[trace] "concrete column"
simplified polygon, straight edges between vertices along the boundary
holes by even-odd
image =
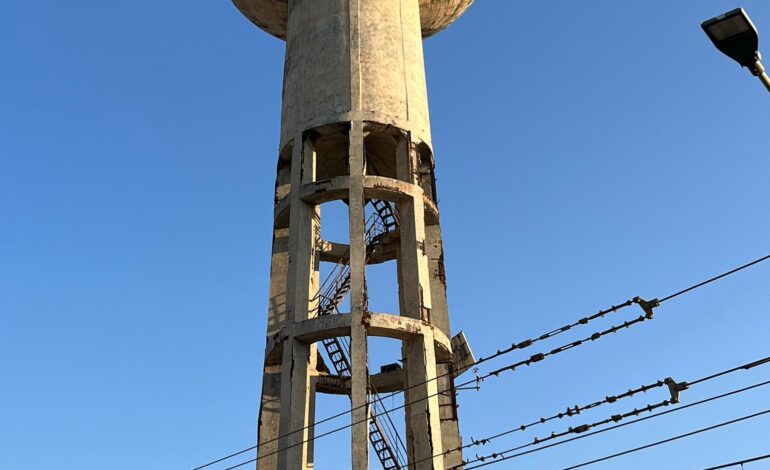
[[[448,310],[446,290],[446,276],[444,262],[444,253],[440,224],[425,226],[425,248],[428,259],[428,265],[430,280],[430,293],[432,308],[432,323],[448,336],[450,336],[450,330]]]
[[[403,350],[406,361],[406,386],[410,388],[404,398],[413,403],[405,407],[407,423],[407,445],[411,459],[417,461],[428,459],[419,463],[414,467],[418,470],[426,469],[443,470],[443,460],[441,456],[430,459],[434,455],[443,452],[439,404],[437,393],[435,352],[433,336],[429,329],[425,329],[425,333],[405,342]],[[401,284],[399,290],[403,307],[401,315],[419,319],[430,322],[430,293],[427,257],[424,250],[424,207],[422,198],[420,196],[400,202],[398,206],[401,217],[400,257],[398,266]]]
[[[425,227],[425,245],[429,263],[430,285],[432,307],[431,312],[432,324],[451,338],[446,291],[446,276],[444,264],[444,252],[440,225],[436,224]],[[437,368],[437,374],[446,376],[438,380],[438,387],[441,392],[439,404],[441,412],[442,443],[446,449],[461,447],[462,441],[452,392],[454,378],[448,375],[449,369],[448,364],[439,364]],[[444,460],[445,468],[452,468],[462,463],[462,452],[458,451],[445,455]]]
[[[415,183],[415,171],[414,164],[415,164],[411,148],[411,135],[410,135],[397,137],[396,150],[396,173],[399,180],[411,183]]]
[[[278,448],[278,439],[281,414],[281,362],[269,362],[267,356],[265,360],[260,411],[258,425],[258,438],[259,448],[258,455],[270,455],[259,460],[256,467],[261,470],[275,470],[277,466],[278,455],[274,453]],[[288,259],[288,244],[289,230],[285,228],[274,228],[272,249],[270,287],[269,295],[267,339],[279,332],[287,324],[286,311],[286,299]]]
[[[316,410],[316,399],[318,376],[313,376],[310,381],[309,400],[308,406],[309,410],[308,413],[311,424],[315,422]],[[315,430],[312,426],[308,431],[308,440],[307,461],[306,468],[310,470],[314,469],[314,448],[315,440],[314,442]]]
[[[315,155],[311,142],[306,142],[301,133],[295,136],[293,148],[290,201],[289,254],[287,301],[287,315],[290,322],[298,322],[309,318],[311,290],[315,279],[316,235],[318,228],[318,215],[316,207],[303,201],[300,197],[302,184],[313,181],[315,173]],[[278,469],[305,469],[307,465],[307,445],[309,417],[310,374],[315,368],[315,346],[290,338],[285,343],[283,349],[281,388],[281,402],[285,405],[281,412],[279,449]]]
[[[363,321],[366,314],[365,277],[366,254],[363,185],[364,144],[363,125],[362,121],[353,121],[351,125],[349,136],[349,161],[350,173],[349,196],[349,229],[351,280],[350,300],[351,320],[351,378],[352,422],[356,424],[352,428],[352,470],[368,470],[368,436],[369,432],[368,383],[367,347],[366,332]]]
[[[398,207],[400,218],[400,251],[399,266],[402,284],[400,288],[400,294],[403,298],[404,310],[401,315],[424,320],[430,322],[431,297],[428,270],[428,262],[425,250],[424,206],[421,195],[398,202]]]
[[[282,403],[290,403],[291,407],[285,407],[281,415],[279,447],[281,449],[278,460],[278,469],[305,469],[307,462],[308,419],[309,409],[310,345],[289,338],[284,346],[281,397]]]
[[[444,470],[442,453],[443,449],[439,406],[437,392],[436,370],[434,340],[433,333],[426,329],[424,334],[407,341],[404,348],[407,368],[406,372],[407,384],[409,388],[408,399],[412,403],[405,408],[406,418],[408,422],[407,446],[412,459],[419,462],[413,467],[417,470]],[[431,459],[435,454],[439,455]]]
[[[276,470],[278,462],[278,436],[281,414],[281,365],[266,365],[264,368],[260,411],[258,425],[258,456],[266,456],[258,460],[256,466],[258,470]]]
[[[436,381],[438,390],[440,393],[439,398],[440,418],[442,441],[443,449],[455,449],[462,446],[462,437],[459,430],[459,423],[455,407],[456,401],[454,395],[454,379],[450,373],[450,365],[445,363],[439,363],[436,369],[438,376],[442,377]],[[462,451],[454,451],[443,455],[444,468],[456,468],[462,464]]]

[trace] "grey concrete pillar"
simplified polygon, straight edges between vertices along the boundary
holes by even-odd
[[[431,315],[432,323],[447,335],[451,337],[446,290],[446,275],[444,263],[444,252],[440,224],[425,226],[425,243],[430,279],[431,303]],[[450,373],[450,364],[445,363],[438,366],[437,372],[442,378],[437,381],[439,389],[442,393],[439,398],[439,404],[441,412],[442,443],[445,449],[455,449],[462,446],[462,438],[460,433],[454,393],[454,378]],[[454,468],[462,463],[462,451],[453,451],[444,456],[444,468]]]
[[[355,120],[351,125],[349,136],[349,166],[350,170],[349,197],[349,228],[351,280],[350,302],[351,326],[351,390],[352,408],[351,419],[354,424],[351,431],[352,437],[352,470],[364,470],[368,468],[368,435],[369,431],[368,382],[367,346],[366,333],[363,318],[366,313],[365,280],[366,248],[365,240],[363,182],[364,170],[363,123]]]
[[[258,439],[260,455],[265,455],[258,463],[258,469],[272,470],[276,469],[278,457],[277,453],[279,428],[281,416],[281,358],[272,358],[266,357],[265,361],[263,377],[261,402],[258,425]],[[273,230],[273,235],[269,297],[267,338],[271,338],[278,334],[286,323],[286,303],[287,273],[289,261],[288,246],[289,228],[277,227]]]
[[[309,402],[308,404],[309,412],[308,412],[310,423],[314,423],[316,415],[316,402],[317,384],[318,380],[317,375],[313,377],[311,377],[309,391]],[[314,470],[315,428],[312,425],[308,430],[308,440],[307,459],[306,468],[309,470]]]
[[[308,319],[312,306],[310,302],[315,276],[318,217],[317,207],[302,200],[301,195],[303,184],[313,182],[315,173],[315,153],[311,144],[300,133],[295,136],[292,157],[290,204],[289,250],[290,256],[288,269],[287,298],[287,316],[294,323]],[[296,340],[290,336],[285,342],[283,349],[281,389],[281,403],[291,403],[292,407],[283,407],[280,419],[278,467],[282,469],[305,469],[308,461],[308,426],[310,422],[309,394],[311,373],[315,368],[315,346]]]
[[[258,424],[258,435],[259,455],[263,457],[256,464],[258,470],[273,470],[277,468],[278,456],[278,435],[282,408],[281,403],[281,365],[270,365],[266,364],[263,371],[262,393]]]
[[[406,341],[403,347],[406,366],[406,387],[408,387],[408,404],[405,409],[408,425],[407,445],[411,460],[422,461],[416,465],[417,470],[426,469],[443,470],[443,460],[441,456],[430,458],[435,454],[439,454],[443,451],[439,404],[437,393],[436,372],[436,357],[432,334],[428,330],[423,334]],[[430,324],[431,305],[427,258],[424,245],[424,210],[422,197],[412,197],[399,202],[398,207],[401,219],[400,232],[400,250],[399,267],[401,284],[399,290],[403,307],[401,315],[422,320]]]
[[[407,341],[404,347],[407,368],[406,373],[409,390],[408,397],[410,404],[405,408],[406,418],[409,423],[409,431],[407,435],[407,448],[413,461],[420,462],[413,466],[417,470],[443,470],[444,466],[442,454],[443,450],[439,408],[437,392],[435,353],[432,334],[428,330],[423,334]]]

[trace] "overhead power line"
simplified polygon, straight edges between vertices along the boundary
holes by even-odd
[[[586,325],[593,321],[632,305],[636,303],[647,307],[647,303],[638,297],[600,311],[590,316],[584,317],[572,323],[553,330],[536,337],[514,343],[509,347],[486,357],[482,357],[466,367],[474,367],[510,353],[514,351],[528,348],[536,343],[556,336],[570,330],[575,327]],[[256,449],[263,445],[271,443],[283,438],[344,416],[355,410],[369,405],[368,403],[344,411],[316,421],[309,425],[286,433],[277,437],[265,441],[260,444],[246,448],[194,468],[193,470],[200,470],[215,464]],[[381,398],[383,400],[393,397],[404,391],[447,376],[452,372],[449,372],[407,387],[403,390],[391,393]],[[483,380],[482,378],[476,378],[456,387],[460,387]],[[350,427],[352,424],[332,431],[335,432]],[[254,459],[238,465],[243,465],[258,460]],[[624,328],[621,324],[617,329]],[[443,393],[448,390],[443,390],[438,393]],[[393,411],[397,408],[386,411]],[[321,437],[325,434],[316,437]]]
[[[692,403],[646,416],[605,428],[583,434],[540,447],[510,455],[505,455],[519,448],[514,448],[486,456],[478,458],[469,462],[470,463],[483,462],[479,464],[464,469],[469,470],[497,464],[508,460],[539,452],[568,443],[580,440],[596,435],[611,431],[670,414],[674,413],[739,394],[752,390],[770,385],[770,380],[746,387],[703,399]],[[529,446],[533,446],[532,442]]]
[[[529,359],[515,363],[460,385],[458,387],[480,381],[489,376],[496,376],[502,372],[543,360],[545,357],[574,348],[588,341],[595,341],[594,336],[608,334],[652,318],[653,309],[662,303],[753,266],[770,258],[770,254],[693,285],[660,299],[646,301],[638,297],[600,311],[593,315],[579,319],[575,322],[550,331],[538,337],[529,339],[516,343],[487,357],[482,357],[467,367],[473,367],[517,350],[528,348],[537,342],[549,339],[570,330],[575,327],[585,325],[594,320],[615,312],[634,304],[639,304],[646,313],[642,316],[636,319],[595,334],[585,339],[564,345],[549,352],[533,355]],[[250,451],[288,436],[344,416],[360,408],[370,406],[368,402],[359,406],[314,422],[304,427],[290,431],[277,437],[265,441],[194,468],[193,470],[199,470]],[[448,372],[413,385],[407,386],[404,390],[391,393],[383,398],[389,398],[405,391],[452,374]],[[357,422],[314,437],[316,439],[350,427],[359,423]],[[262,456],[229,468],[228,470],[259,460]],[[412,404],[412,402],[386,411],[393,411]],[[280,449],[264,456],[272,455],[286,449]],[[427,396],[415,401],[421,401],[436,395]],[[291,446],[302,444],[307,441],[302,441]],[[448,390],[437,392],[442,394]]]
[[[702,433],[714,430],[723,427],[765,415],[770,413],[770,408],[766,410],[738,418],[700,429],[659,441],[641,446],[621,452],[583,463],[566,468],[563,470],[572,470],[619,457],[668,443]]]
[[[534,427],[557,419],[560,420],[566,417],[576,416],[585,411],[610,403],[614,403],[620,400],[634,396],[639,393],[644,393],[655,388],[661,387],[669,383],[670,379],[666,379],[648,385],[644,385],[638,388],[629,390],[621,394],[608,396],[602,400],[581,406],[567,407],[565,411],[557,413],[548,417],[543,417],[536,420],[481,439],[475,439],[471,437],[471,441],[467,444],[445,450],[444,452],[436,454],[430,457],[417,460],[411,463],[416,464],[439,456],[446,455],[476,446],[482,446],[502,437]]]
[[[751,463],[767,459],[770,459],[770,454],[765,455],[748,459],[734,462],[713,467],[710,467],[703,470],[717,470],[738,466],[740,465],[742,468],[744,464]]]
[[[649,390],[667,385],[670,395],[670,399],[647,405],[641,408],[621,414],[615,414],[608,418],[593,423],[572,427],[565,431],[541,438],[535,438],[533,442],[516,447],[500,453],[494,453],[488,456],[478,457],[474,460],[468,460],[447,470],[452,470],[479,460],[483,461],[487,458],[495,459],[507,453],[514,452],[530,446],[536,445],[572,434],[582,434],[594,428],[613,423],[617,423],[628,417],[636,416],[645,412],[651,412],[657,409],[678,403],[680,393],[696,385],[713,380],[738,371],[748,370],[766,364],[770,363],[770,356],[719,372],[693,381],[678,383],[669,377],[649,385],[644,385],[637,389],[632,389],[623,394],[615,396],[608,396],[604,399],[583,407],[567,408],[569,414],[560,413],[549,418],[542,418],[528,425],[519,426],[483,439],[477,440],[452,450],[455,451],[479,445],[485,445],[495,439],[519,431],[523,431],[528,427],[555,419],[578,414],[583,410],[594,408],[609,403],[613,403],[621,399],[630,397],[640,392],[645,393]]]
[[[664,302],[711,283],[731,275],[767,260],[770,259],[770,254],[763,257],[758,258],[750,262],[738,267],[691,286],[662,298],[659,302]]]
[[[737,371],[744,370],[748,370],[758,366],[770,363],[770,357],[766,357],[756,361],[738,366],[697,380],[689,383],[690,386],[696,385],[702,382],[709,381],[722,376],[730,374]]]
[[[652,308],[645,308],[646,314],[642,315],[631,321],[627,321],[622,324],[613,326],[607,329],[593,334],[583,339],[569,343],[545,353],[540,353],[533,355],[529,358],[492,371],[455,386],[459,388],[474,383],[478,384],[489,378],[496,378],[505,372],[512,372],[523,366],[528,366],[541,361],[549,357],[574,348],[586,343],[595,341],[605,336],[627,328],[653,318]],[[316,440],[352,427],[358,424],[365,423],[372,419],[384,414],[401,409],[440,395],[451,389],[445,389],[416,399],[378,413],[371,413],[368,417],[333,429],[304,440],[296,442],[226,469],[231,470],[281,452],[308,442]]]

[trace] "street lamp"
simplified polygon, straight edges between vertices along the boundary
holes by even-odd
[[[770,80],[761,61],[761,56],[758,50],[758,32],[743,8],[737,8],[717,17],[704,21],[701,26],[718,50],[750,70],[752,74],[758,77],[770,92]]]

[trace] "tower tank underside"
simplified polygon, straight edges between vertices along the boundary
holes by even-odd
[[[253,23],[268,33],[281,39],[286,39],[288,19],[289,0],[232,0],[237,8]],[[428,37],[444,29],[461,16],[473,2],[473,0],[419,0],[422,37]],[[295,0],[296,4],[302,0]]]

